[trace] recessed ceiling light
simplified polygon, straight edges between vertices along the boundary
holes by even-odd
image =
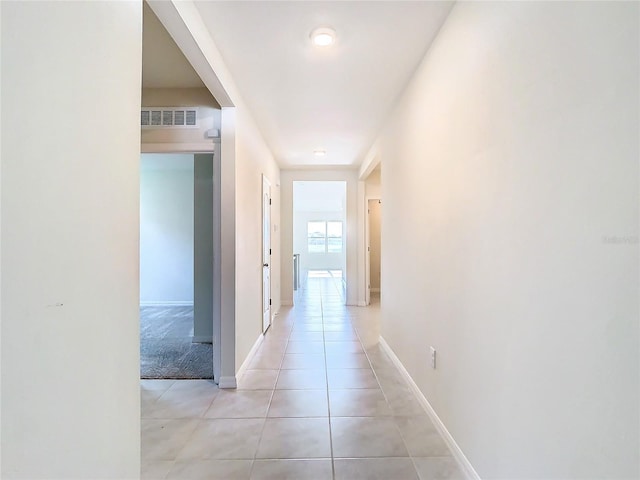
[[[332,45],[335,41],[335,37],[336,31],[329,27],[321,27],[317,28],[311,32],[310,37],[314,45],[323,47]]]
[[[314,150],[314,155],[317,156],[324,156],[326,155],[326,151],[324,150]]]

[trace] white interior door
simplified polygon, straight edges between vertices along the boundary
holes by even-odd
[[[262,203],[263,225],[263,256],[262,254],[263,265],[262,269],[263,273],[263,327],[262,331],[266,332],[271,323],[271,309],[270,286],[271,245],[270,240],[270,232],[271,228],[270,223],[271,204],[270,189],[270,183],[263,174]]]

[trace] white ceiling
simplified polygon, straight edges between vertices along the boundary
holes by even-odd
[[[452,6],[452,2],[392,1],[328,1],[318,2],[270,1],[256,2],[234,1],[196,1],[196,5],[239,89],[280,165],[285,168],[320,165],[358,165],[375,139],[386,117],[440,28]],[[309,33],[318,26],[331,26],[338,32],[335,46],[324,49],[312,46]],[[328,154],[324,157],[313,156],[314,149],[324,149]]]

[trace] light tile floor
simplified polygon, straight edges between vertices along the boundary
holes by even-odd
[[[464,478],[439,434],[400,374],[379,345],[379,308],[375,304],[367,308],[344,307],[340,287],[330,278],[308,278],[305,289],[297,293],[295,307],[282,309],[267,333],[249,368],[241,379],[237,390],[220,390],[207,380],[141,380],[142,420],[142,479],[346,480],[427,480]]]

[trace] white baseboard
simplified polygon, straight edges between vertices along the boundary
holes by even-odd
[[[396,367],[405,378],[414,393],[451,451],[453,456],[468,480],[482,480],[453,438],[428,401],[395,353],[381,335],[380,337],[380,344],[392,361]]]
[[[139,306],[193,306],[193,301],[141,301]]]
[[[211,336],[193,336],[192,339],[192,343],[213,343],[213,337]]]
[[[221,389],[233,389],[237,388],[236,376],[221,376],[219,379],[218,383],[218,387]]]
[[[261,333],[255,342],[244,361],[238,370],[236,374],[236,378],[239,379],[243,376],[245,372],[248,368],[256,353],[262,343],[264,339],[264,334]]]

